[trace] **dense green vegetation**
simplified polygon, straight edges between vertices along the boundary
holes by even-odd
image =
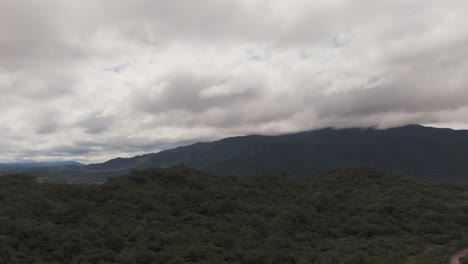
[[[49,181],[74,182],[83,183],[104,181],[106,177],[127,175],[133,170],[142,170],[155,167],[166,167],[181,164],[223,175],[236,176],[263,174],[271,172],[285,173],[289,176],[306,176],[334,166],[346,164],[365,164],[385,170],[398,172],[424,179],[441,182],[468,182],[468,131],[433,128],[413,125],[403,127],[383,130],[371,129],[324,129],[300,133],[276,136],[252,136],[229,138],[209,143],[198,143],[188,146],[130,158],[116,158],[104,163],[71,167],[54,167],[25,170],[0,170],[0,174],[15,172],[27,173]]]
[[[390,174],[364,167],[343,167],[327,171],[312,177],[293,179],[280,175],[249,177],[224,177],[180,166],[166,169],[153,169],[133,173],[129,176],[113,178],[101,185],[65,185],[36,182],[33,177],[22,175],[0,177],[0,263],[241,263],[314,263],[318,264],[363,263],[446,263],[450,254],[467,246],[468,224],[468,188],[424,183],[400,175]]]

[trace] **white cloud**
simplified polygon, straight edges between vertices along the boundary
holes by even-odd
[[[462,0],[446,1],[377,1],[325,0],[321,1],[239,0],[182,0],[160,1],[138,0],[69,1],[49,0],[6,0],[0,2],[0,132],[2,138],[0,160],[9,161],[19,159],[75,159],[83,161],[99,161],[116,156],[129,156],[162,149],[185,143],[251,133],[281,133],[322,127],[371,126],[387,127],[413,123],[462,127],[467,125],[468,93],[465,74],[468,70],[468,32],[462,29],[467,22],[468,3]]]

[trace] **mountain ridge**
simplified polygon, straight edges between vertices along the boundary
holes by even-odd
[[[0,168],[29,168],[48,167],[69,166],[85,166],[85,164],[71,160],[72,161],[61,161],[41,162],[36,161],[20,162],[10,162],[0,163]]]
[[[329,128],[279,135],[250,135],[226,138],[211,142],[200,142],[155,153],[150,153],[128,158],[115,158],[105,162],[72,168],[59,167],[34,169],[25,172],[43,178],[71,182],[102,182],[107,177],[124,175],[131,172],[157,167],[168,167],[180,164],[226,176],[246,176],[273,172],[280,173],[293,177],[299,177],[311,175],[317,172],[337,165],[356,164],[363,164],[385,170],[399,172],[434,181],[468,182],[468,131],[429,127],[418,125],[408,125],[406,126],[386,129],[368,128]]]
[[[391,169],[424,177],[418,168],[413,170],[407,165],[402,165],[404,159],[398,159],[397,155],[405,155],[409,157],[421,158],[415,162],[434,161],[427,153],[437,154],[436,159],[446,155],[452,147],[452,155],[456,155],[457,151],[463,154],[462,160],[453,160],[458,165],[468,160],[468,131],[445,128],[436,128],[419,125],[409,125],[405,126],[387,129],[365,128],[345,128],[341,129],[329,128],[279,135],[250,135],[226,138],[211,142],[200,142],[176,148],[129,158],[116,158],[100,164],[87,165],[88,169],[109,169],[118,164],[117,168],[121,169],[128,165],[130,170],[139,170],[154,167],[165,167],[179,164],[183,164],[197,168],[232,176],[256,174],[266,172],[280,172],[293,176],[305,176],[334,165],[352,163],[367,164],[386,169]],[[460,147],[460,143],[466,146],[466,150],[455,147]],[[397,151],[412,151],[411,155]],[[394,164],[385,160],[389,158],[394,159]],[[461,177],[462,172],[456,171],[457,177]],[[468,165],[463,170],[463,174],[468,171]],[[427,170],[423,173],[434,174]],[[443,167],[450,167],[446,163]]]

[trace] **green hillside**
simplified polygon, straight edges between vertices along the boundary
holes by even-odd
[[[421,178],[439,181],[468,181],[468,131],[424,127],[417,125],[382,130],[372,129],[324,129],[294,134],[275,136],[261,136],[257,135],[231,138],[209,143],[198,143],[190,146],[173,149],[154,154],[150,154],[127,159],[116,159],[100,164],[90,165],[86,168],[91,171],[98,170],[138,170],[156,167],[164,167],[182,164],[220,174],[237,176],[242,175],[254,175],[259,173],[280,172],[292,176],[305,176],[333,166],[347,164],[365,164],[378,168],[400,172]]]
[[[0,174],[24,173],[36,176],[42,180],[75,183],[90,183],[103,182],[108,177],[126,175],[133,171],[157,167],[168,167],[182,164],[221,175],[236,176],[252,175],[277,172],[293,177],[307,176],[337,165],[362,164],[385,170],[398,172],[424,179],[439,182],[457,182],[468,183],[468,131],[434,128],[415,125],[382,130],[370,128],[366,129],[324,129],[292,134],[273,136],[263,136],[257,135],[229,138],[213,142],[199,143],[155,153],[128,158],[118,158],[102,163],[85,166],[67,166],[35,168],[0,168]]]
[[[323,264],[394,263],[446,263],[450,254],[468,246],[468,188],[449,185],[438,185],[421,182],[409,177],[384,172],[364,167],[340,167],[308,177],[294,179],[280,175],[271,175],[251,177],[224,177],[180,166],[166,169],[152,169],[112,179],[101,185],[65,185],[36,182],[33,177],[19,175],[0,177],[0,263],[133,263],[310,263]]]

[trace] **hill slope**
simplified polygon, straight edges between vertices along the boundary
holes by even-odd
[[[350,163],[365,164],[384,169],[398,171],[428,179],[445,180],[468,180],[468,131],[462,131],[424,127],[416,125],[384,130],[368,129],[325,129],[294,134],[275,136],[250,136],[230,138],[210,143],[199,143],[192,145],[127,159],[116,159],[100,164],[89,165],[86,169],[95,170],[101,170],[120,169],[137,170],[155,167],[163,167],[181,164],[226,175],[252,175],[265,172],[280,172],[292,176],[305,176],[336,165]]]
[[[107,177],[125,175],[135,170],[142,170],[155,167],[166,167],[181,164],[219,174],[232,176],[251,175],[268,172],[284,173],[289,176],[306,176],[337,165],[348,164],[364,164],[381,169],[395,171],[434,181],[459,182],[468,182],[468,131],[425,127],[416,125],[383,130],[371,129],[324,129],[293,134],[274,136],[263,136],[255,135],[230,138],[208,143],[199,143],[151,154],[147,154],[130,158],[117,158],[103,163],[84,166],[76,166],[33,168],[22,168],[12,172],[27,173],[51,181],[72,182],[76,183],[103,182]],[[3,174],[13,171],[4,169]]]
[[[372,263],[391,264],[414,263],[446,263],[450,254],[467,245],[468,225],[468,189],[422,183],[400,175],[390,174],[363,167],[337,168],[312,177],[294,179],[281,176],[223,177],[185,167],[165,168],[133,173],[129,176],[113,178],[103,185],[61,185],[36,182],[29,176],[0,177],[0,263],[7,263],[200,263],[350,263]]]

